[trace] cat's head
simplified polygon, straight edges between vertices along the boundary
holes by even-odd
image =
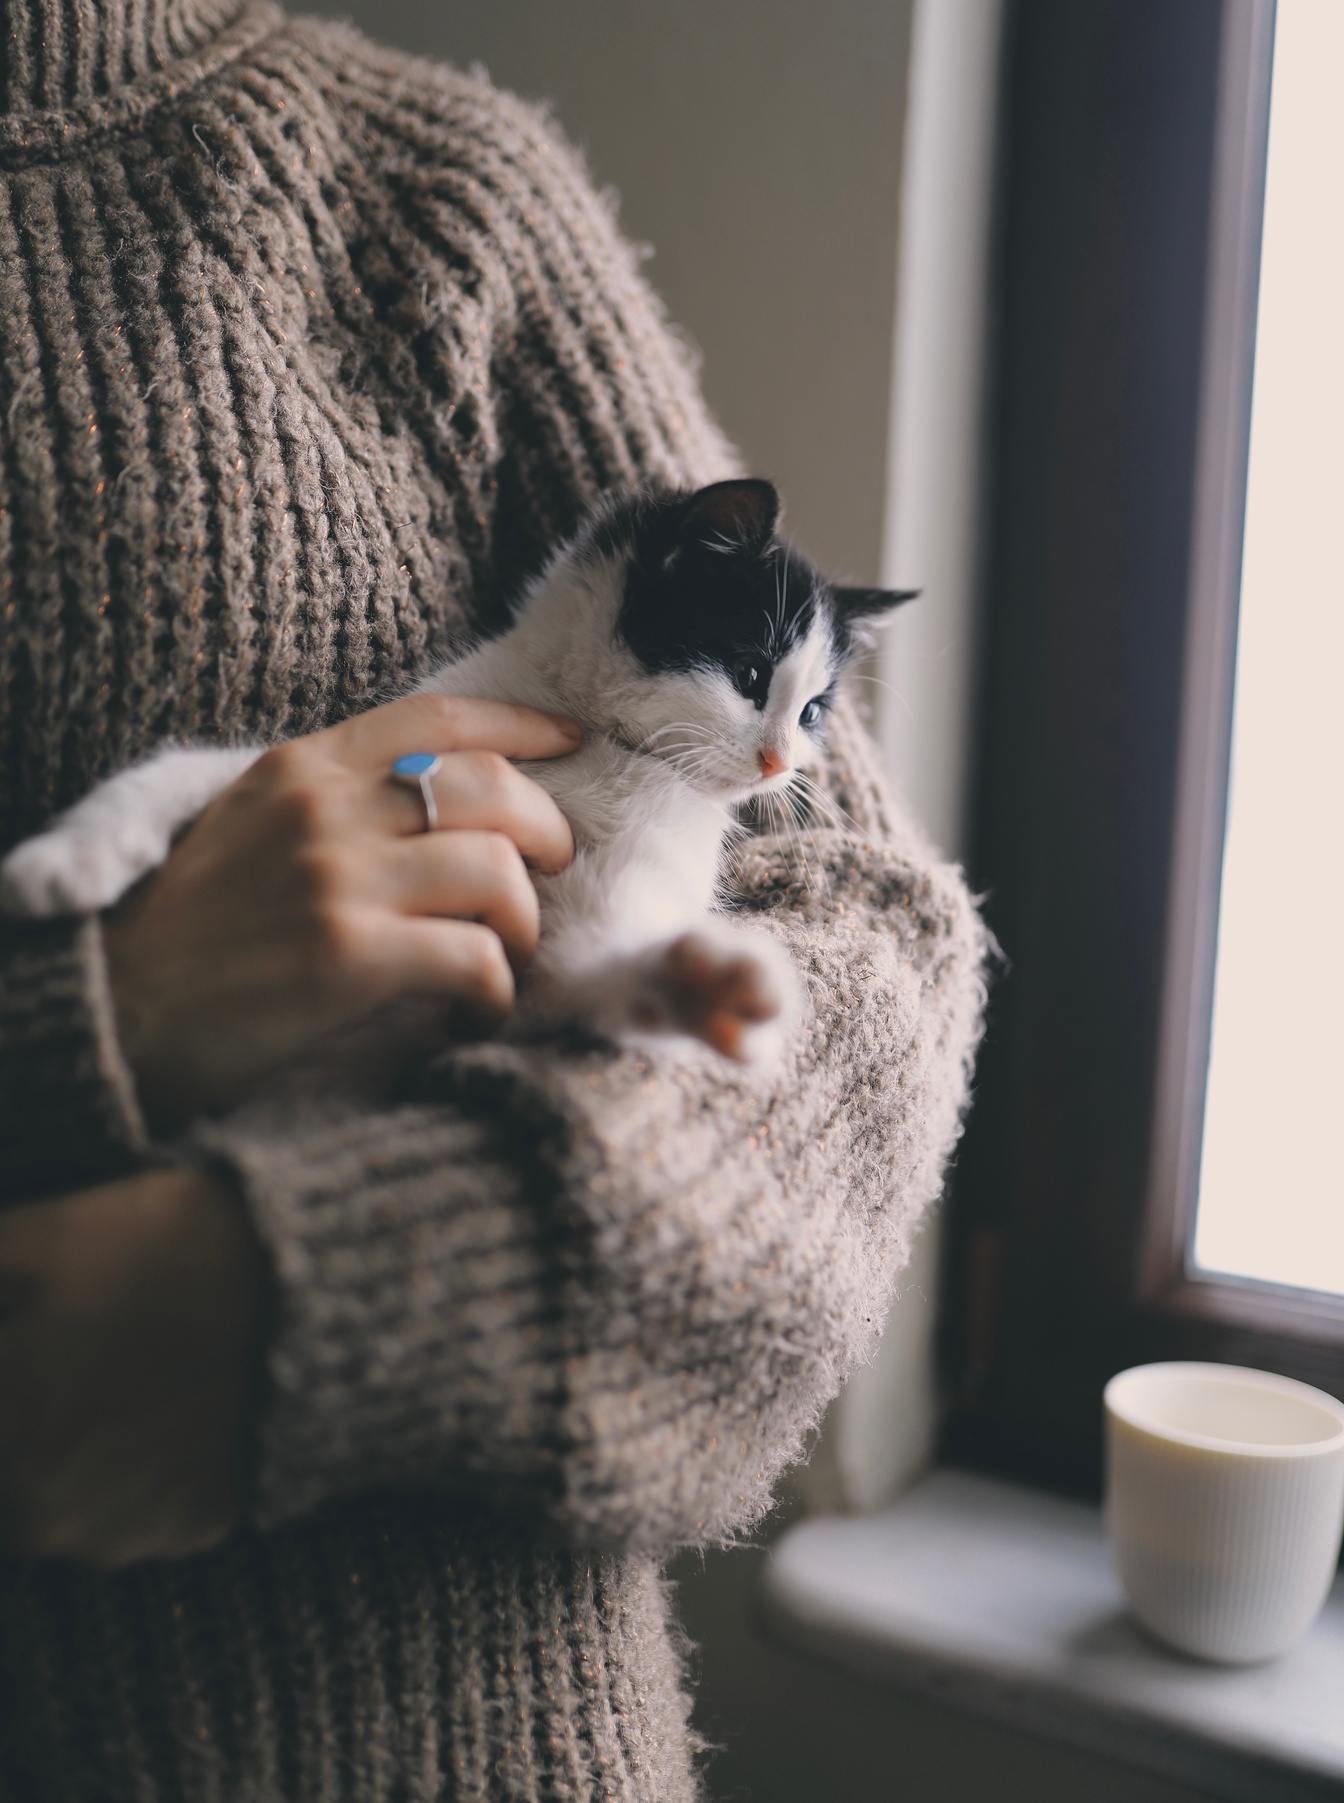
[[[666,492],[608,503],[579,554],[611,571],[621,584],[612,633],[625,654],[612,694],[622,737],[676,765],[695,786],[735,802],[784,788],[818,751],[841,671],[868,642],[868,629],[910,595],[906,592],[835,586],[778,535],[780,496],[767,480],[739,478],[689,492]]]

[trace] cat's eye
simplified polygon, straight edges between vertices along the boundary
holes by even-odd
[[[820,719],[822,712],[822,705],[819,699],[813,699],[807,703],[802,710],[799,717],[799,725],[805,729],[814,726]]]
[[[733,677],[739,692],[746,698],[761,702],[769,689],[770,669],[768,665],[760,666],[744,658],[733,667]]]

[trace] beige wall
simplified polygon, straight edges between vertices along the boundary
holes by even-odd
[[[337,0],[313,9],[344,17],[383,41],[467,65],[480,60],[498,83],[530,97],[549,97],[565,130],[584,147],[597,180],[618,189],[626,233],[654,247],[649,272],[676,320],[701,348],[707,397],[755,469],[779,481],[798,542],[835,573],[876,581],[882,548],[906,58],[912,0],[547,0]]]

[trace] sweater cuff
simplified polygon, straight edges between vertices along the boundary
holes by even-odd
[[[526,1147],[513,1143],[506,1159],[491,1127],[446,1108],[407,1106],[380,1113],[353,1104],[346,1112],[328,1108],[274,1130],[244,1116],[197,1127],[194,1150],[240,1189],[270,1262],[272,1313],[266,1359],[267,1398],[259,1426],[250,1516],[266,1529],[338,1494],[393,1485],[488,1490],[544,1509],[560,1489],[564,1358],[553,1289],[564,1260],[542,1198],[532,1193]]]
[[[6,924],[0,931],[0,1197],[0,1201],[13,1202],[121,1174],[148,1151],[149,1142],[130,1071],[120,1049],[98,917]]]

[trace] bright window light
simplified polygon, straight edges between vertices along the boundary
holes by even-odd
[[[1194,1259],[1205,1270],[1344,1294],[1344,0],[1278,0],[1232,748],[1232,784],[1222,886],[1211,1049]]]

